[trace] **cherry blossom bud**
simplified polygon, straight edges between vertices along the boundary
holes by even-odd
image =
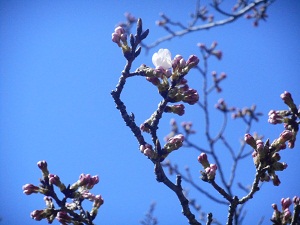
[[[165,112],[171,112],[176,114],[180,116],[182,116],[185,112],[185,106],[183,104],[180,104],[176,105],[172,105],[168,106],[165,108]]]
[[[212,43],[210,47],[212,49],[213,49],[219,44],[217,43],[219,42],[216,41],[212,42]]]
[[[272,221],[278,221],[280,218],[280,213],[278,209],[276,204],[274,203],[273,202],[272,207],[274,210],[272,217]]]
[[[198,157],[199,164],[200,162],[204,169],[205,169],[210,166],[209,161],[208,161],[206,153],[201,153]]]
[[[191,105],[192,105],[198,102],[199,98],[198,92],[194,89],[189,89],[188,91],[184,92],[183,102],[185,102]]]
[[[186,62],[186,66],[190,69],[198,65],[199,61],[199,58],[195,55],[191,55]]]
[[[160,80],[156,77],[146,77],[146,80],[152,83],[153,85],[158,86],[160,84]]]
[[[121,39],[120,35],[116,33],[112,33],[112,41],[118,44],[119,47],[121,47],[120,39]]]
[[[245,142],[253,148],[256,149],[256,142],[254,138],[248,133],[246,135],[245,133],[244,140]]]
[[[287,209],[284,209],[283,216],[283,224],[287,224],[290,220],[292,216],[291,212],[290,212],[289,208],[285,208]]]
[[[39,168],[40,170],[41,168],[42,173],[44,178],[48,176],[49,174],[49,172],[47,168],[47,163],[44,159],[43,161],[39,161],[37,164]]]
[[[93,205],[93,207],[99,208],[103,203],[104,205],[104,201],[101,195],[96,195],[95,198]]]
[[[288,208],[289,208],[289,207],[292,203],[291,199],[289,198],[282,198],[281,201],[282,209],[284,210]]]
[[[150,144],[146,144],[144,145],[140,145],[140,149],[141,153],[142,153],[146,156],[150,158],[154,158],[155,155],[155,151],[154,153],[152,146]]]
[[[54,185],[60,188],[60,191],[62,191],[67,188],[65,186],[63,183],[61,183],[60,179],[57,175],[51,174],[48,175],[49,181],[49,183]]]
[[[121,34],[120,38],[123,43],[126,44],[127,44],[127,34],[125,33],[123,34]]]
[[[180,148],[183,145],[184,137],[182,134],[179,134],[169,138],[167,143],[165,144],[164,149],[165,150],[169,153]]]
[[[33,210],[35,211],[31,212],[30,217],[31,215],[31,218],[37,221],[39,221],[45,218],[46,218],[45,210]]]
[[[288,92],[286,91],[280,95],[281,98],[284,102],[286,104],[292,109],[295,108],[295,105],[292,98],[291,94]]]
[[[68,212],[63,211],[59,211],[56,216],[56,218],[59,222],[63,224],[67,224],[72,223],[72,218],[66,213]]]
[[[198,43],[197,45],[200,49],[207,50],[206,45],[203,43]]]
[[[281,136],[277,139],[280,144],[286,143],[285,142],[290,140],[294,138],[294,135],[292,131],[288,130],[284,130],[280,135]]]
[[[271,176],[273,183],[274,186],[279,186],[281,182],[280,181],[277,175],[275,173],[273,176],[272,174],[272,178]]]
[[[22,190],[23,188],[23,193],[27,195],[29,195],[33,193],[39,193],[40,191],[40,187],[35,186],[32,184],[25,184],[24,186],[23,184]]]
[[[119,26],[115,28],[115,33],[119,35],[124,34],[125,34],[125,31],[123,27]]]
[[[95,175],[96,176],[92,176],[89,181],[87,185],[86,186],[87,189],[92,189],[94,186],[95,185],[98,183],[99,183],[99,176]]]
[[[210,164],[210,166],[206,168],[205,169],[206,174],[208,179],[211,180],[213,180],[214,179],[216,174],[217,166],[216,164]]]
[[[44,200],[46,203],[47,208],[54,208],[54,206],[52,198],[48,196],[46,196],[45,195]]]
[[[172,61],[172,65],[173,71],[180,67],[180,60],[181,60],[184,58],[180,55],[176,55]]]
[[[212,54],[219,60],[221,60],[223,55],[222,51],[218,50],[214,50],[216,51],[212,51],[212,53],[210,54]]]
[[[268,113],[269,119],[268,117],[268,122],[272,124],[277,124],[282,123],[284,122],[284,118],[281,114],[274,110],[272,110]]]
[[[294,196],[293,198],[293,202],[295,205],[299,205],[300,203],[300,198],[298,196]]]

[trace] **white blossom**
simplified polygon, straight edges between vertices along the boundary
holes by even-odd
[[[167,49],[159,49],[159,51],[158,52],[153,54],[152,59],[153,64],[157,67],[161,66],[162,67],[167,70],[168,69],[172,67],[171,52]]]

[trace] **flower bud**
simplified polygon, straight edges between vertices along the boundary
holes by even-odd
[[[54,185],[60,188],[60,191],[62,191],[66,189],[65,185],[62,183],[61,183],[60,179],[57,175],[51,174],[48,175],[49,181],[49,183]]]
[[[35,186],[32,184],[25,184],[24,186],[23,184],[22,190],[23,188],[23,193],[27,195],[29,195],[33,193],[39,193],[40,191],[40,187]]]
[[[49,174],[49,172],[47,168],[47,163],[44,159],[43,161],[39,161],[37,164],[39,168],[40,170],[41,168],[42,173],[44,178],[48,176]]]
[[[59,211],[56,216],[56,218],[59,222],[63,224],[67,224],[72,223],[72,218],[66,213],[68,212],[63,211]]]
[[[210,166],[209,161],[208,161],[206,153],[201,153],[198,157],[199,164],[200,162],[204,169],[205,169]]]
[[[46,218],[45,210],[33,210],[35,211],[31,212],[30,217],[31,215],[31,218],[37,221],[39,221],[45,218]]]
[[[244,141],[254,149],[256,149],[256,142],[254,138],[248,133],[246,135],[245,133],[244,140]]]
[[[183,102],[185,102],[191,105],[192,105],[198,102],[199,98],[199,96],[196,90],[194,89],[189,89],[188,91],[184,92]]]
[[[283,100],[286,105],[287,105],[292,109],[296,109],[296,107],[293,101],[291,94],[288,92],[286,91],[280,95],[281,99]]]
[[[282,209],[284,210],[288,208],[289,208],[289,207],[292,203],[291,199],[289,198],[282,198],[281,201]]]
[[[189,71],[190,69],[197,66],[199,62],[199,58],[195,55],[191,55],[186,62],[186,65],[188,68]]]

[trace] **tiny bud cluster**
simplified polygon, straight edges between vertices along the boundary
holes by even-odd
[[[264,115],[260,112],[256,112],[255,109],[256,111],[256,105],[252,105],[251,107],[246,107],[242,109],[236,109],[234,113],[232,113],[231,117],[234,119],[241,118],[245,119],[245,118],[249,117],[249,119],[252,119],[256,121],[260,120],[258,118],[258,117]]]
[[[266,14],[267,4],[266,4],[262,6],[258,9],[255,7],[252,9],[252,13],[246,14],[245,17],[247,19],[252,19],[254,20],[253,25],[253,26],[257,27],[259,23],[260,20],[267,20],[265,19],[269,16]],[[238,7],[237,5],[236,7]]]
[[[290,132],[286,131],[281,134],[279,138],[274,140],[272,144],[269,143],[269,139],[266,143],[259,139],[255,140],[250,134],[245,134],[244,141],[254,149],[254,151],[252,154],[253,160],[256,168],[265,168],[266,171],[260,178],[261,181],[268,181],[272,179],[274,185],[276,186],[280,185],[280,181],[277,175],[276,176],[276,171],[282,171],[287,168],[287,164],[283,162],[279,162],[281,158],[279,154],[279,151],[286,148],[285,142],[289,141],[293,136]]]
[[[300,107],[298,111],[297,108],[293,100],[292,95],[288,92],[286,91],[280,95],[281,98],[284,102],[289,108],[288,110],[272,110],[268,113],[269,119],[268,117],[268,122],[275,125],[275,124],[279,124],[283,123],[285,129],[281,134],[279,138],[275,140],[272,144],[273,145],[278,148],[286,146],[285,145],[286,140],[288,143],[288,147],[290,148],[294,148],[295,143],[297,134],[299,129]]]
[[[223,55],[223,52],[220,50],[216,50],[216,46],[219,44],[215,41],[210,45],[212,46],[208,47],[203,43],[198,43],[197,45],[200,49],[201,50],[206,53],[205,57],[207,58],[211,56],[213,56],[217,58],[219,60],[221,60]]]
[[[94,195],[88,191],[93,188],[99,181],[99,176],[94,176],[82,174],[80,175],[79,180],[72,185],[67,187],[60,180],[59,176],[49,173],[46,161],[39,161],[37,164],[40,169],[41,169],[43,177],[44,178],[40,179],[41,183],[39,187],[32,184],[27,184],[23,186],[23,193],[27,195],[34,193],[40,193],[45,195],[44,199],[46,206],[46,208],[42,210],[34,210],[30,215],[33,220],[39,221],[43,219],[47,219],[48,223],[52,223],[54,219],[58,220],[62,224],[92,224],[92,222],[95,218],[97,214],[99,208],[104,202],[103,198],[99,195]],[[81,205],[84,199],[94,202],[92,208],[90,212],[86,211],[85,213]],[[64,200],[60,200],[57,195],[53,186],[57,186],[60,190],[61,193],[65,196]],[[81,213],[79,214],[75,212],[80,208],[87,216]],[[55,208],[53,200],[57,203],[58,208]],[[67,202],[66,199],[71,199],[73,202]]]
[[[217,167],[217,165],[215,164],[210,164],[207,157],[206,153],[201,153],[198,157],[198,162],[203,166],[204,170],[205,171],[200,171],[202,175],[202,180],[207,181],[214,180],[215,178]]]
[[[277,204],[272,204],[273,212],[273,214],[271,218],[271,221],[276,224],[284,225],[291,224],[293,216],[293,214],[290,210],[289,208],[294,202],[294,208],[300,206],[299,201],[300,198],[298,196],[294,196],[293,200],[292,200],[289,198],[282,198],[281,201],[281,206],[282,208],[281,212],[278,208]],[[296,224],[298,224],[297,221]]]

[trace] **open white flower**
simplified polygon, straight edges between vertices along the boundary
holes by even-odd
[[[172,67],[171,52],[167,49],[159,49],[159,51],[158,52],[153,54],[152,59],[153,64],[157,67],[160,66],[167,70],[168,69]]]

